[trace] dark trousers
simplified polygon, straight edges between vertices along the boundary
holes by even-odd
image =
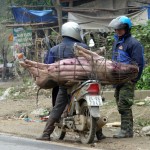
[[[67,90],[65,87],[59,87],[59,91],[58,88],[58,86],[55,90],[54,88],[52,92],[53,96],[52,94],[53,102],[53,108],[48,119],[43,132],[42,138],[44,138],[46,135],[46,137],[51,135],[55,127],[55,125],[54,127],[55,122],[59,121],[60,118],[65,108],[68,103],[68,99]],[[58,90],[58,95],[57,93]]]
[[[52,106],[54,107],[58,93],[59,89],[59,86],[57,86],[53,88],[52,91]]]
[[[56,100],[55,104],[50,114],[50,117],[56,120],[59,120],[62,114],[65,109],[65,108],[68,103],[68,98],[67,89],[64,87],[60,86],[59,89]]]

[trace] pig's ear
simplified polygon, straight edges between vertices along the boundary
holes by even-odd
[[[26,64],[33,65],[37,64],[37,62],[29,60],[26,59],[25,62]]]
[[[27,68],[31,67],[31,65],[29,65],[23,62],[19,62],[19,63],[22,67]]]

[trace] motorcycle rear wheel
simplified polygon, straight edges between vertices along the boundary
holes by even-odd
[[[96,119],[93,117],[91,115],[86,101],[82,103],[81,106],[81,114],[87,117],[87,127],[86,131],[79,132],[80,138],[82,143],[85,144],[89,144],[93,142],[95,137],[96,129]]]

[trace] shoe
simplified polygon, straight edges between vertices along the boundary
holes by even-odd
[[[99,140],[105,139],[106,137],[103,133],[102,135],[98,135],[97,138]]]
[[[36,140],[49,141],[50,141],[50,136],[46,134],[42,134],[41,136],[36,138]]]
[[[37,137],[36,140],[50,141],[50,136],[52,133],[55,127],[54,125],[56,121],[57,120],[50,118],[52,117],[49,117],[45,126],[43,133],[40,137]]]
[[[122,115],[121,113],[121,129],[119,133],[115,135],[113,135],[113,138],[132,138],[134,133],[133,132],[133,119],[132,110],[124,110],[125,113]]]
[[[117,134],[112,136],[114,137],[112,138],[132,138],[133,137],[133,133],[130,133],[124,130],[119,130],[121,131]]]
[[[98,140],[101,140],[106,138],[106,136],[102,133],[102,129],[100,129],[100,130],[96,132],[96,136]]]

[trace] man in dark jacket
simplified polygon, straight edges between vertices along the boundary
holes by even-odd
[[[74,43],[76,43],[81,46],[87,49],[88,48],[87,45],[83,44],[82,41],[81,34],[81,30],[80,26],[77,23],[73,22],[68,22],[62,25],[62,35],[63,39],[61,43],[57,45],[52,48],[51,49],[47,55],[46,60],[45,58],[45,63],[50,64],[55,62],[56,61],[68,58],[73,58],[74,56],[73,47]],[[55,104],[50,114],[49,119],[48,119],[44,130],[42,135],[36,139],[39,140],[50,140],[50,136],[52,133],[55,127],[54,128],[54,123],[58,121],[60,118],[65,108],[68,103],[68,99],[67,90],[65,87],[61,86],[59,86],[59,89]],[[97,133],[101,138],[102,134],[99,130],[99,133]]]
[[[56,62],[56,61],[68,58],[72,58],[74,57],[73,48],[74,43],[78,43],[79,45],[84,47],[86,48],[88,47],[84,44],[80,42],[82,41],[81,34],[81,29],[79,25],[77,23],[73,22],[68,22],[62,25],[62,35],[63,39],[61,43],[51,48],[48,53],[45,60],[45,63],[50,64]],[[52,133],[54,129],[54,123],[58,121],[60,118],[68,102],[67,96],[68,97],[66,88],[62,86],[60,86],[59,89],[55,104],[50,114],[49,119],[48,119],[44,130],[43,133],[37,140],[50,140],[50,136]]]
[[[133,137],[133,120],[132,109],[134,93],[135,85],[138,80],[139,80],[143,70],[144,66],[144,53],[143,46],[133,37],[132,37],[130,32],[132,24],[130,19],[128,17],[124,16],[120,16],[110,22],[109,27],[111,27],[116,30],[115,31],[116,33],[114,37],[115,41],[112,50],[113,50],[113,54],[112,59],[117,62],[128,64],[134,64],[138,66],[139,68],[139,72],[137,77],[133,80],[123,84],[120,84],[116,85],[115,94],[116,101],[118,108],[118,110],[121,116],[121,129],[119,133],[113,136],[115,138],[122,138]]]

